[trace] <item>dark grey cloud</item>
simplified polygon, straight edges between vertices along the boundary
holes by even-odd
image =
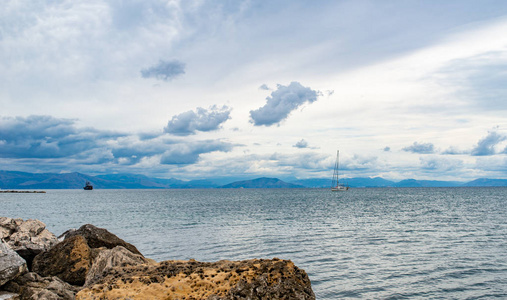
[[[154,78],[160,80],[167,81],[172,79],[185,73],[185,64],[177,60],[167,61],[160,60],[159,63],[151,67],[141,70],[141,74],[143,78]]]
[[[306,140],[302,139],[299,141],[294,145],[293,146],[293,147],[300,148],[307,148],[308,146],[308,142]]]
[[[487,136],[481,139],[475,147],[471,150],[471,154],[474,156],[484,156],[491,155],[495,154],[495,146],[501,142],[506,140],[507,136],[503,135],[500,134],[495,131],[490,131]]]
[[[269,126],[277,124],[288,117],[291,112],[305,103],[314,103],[321,94],[321,93],[310,88],[302,86],[299,82],[292,82],[287,86],[277,85],[277,89],[271,93],[271,96],[267,97],[267,102],[264,106],[259,108],[260,109],[250,111],[251,122],[256,126]]]
[[[198,131],[202,131],[204,132],[216,130],[220,128],[220,125],[229,119],[231,110],[229,107],[225,106],[220,107],[212,106],[207,110],[203,108],[197,108],[196,111],[188,111],[172,117],[168,124],[164,129],[165,132],[177,135],[184,136],[194,134]]]
[[[410,146],[406,147],[402,149],[403,151],[416,153],[425,154],[429,154],[434,153],[434,145],[431,143],[422,143],[414,142],[414,144]]]
[[[0,155],[5,158],[54,158],[71,157],[93,149],[104,147],[105,141],[124,136],[119,133],[100,131],[90,128],[79,129],[74,126],[74,120],[68,119],[61,119],[48,116],[30,116],[28,117],[4,117],[0,118]]]
[[[144,160],[150,164],[185,165],[196,163],[202,154],[218,151],[225,152],[231,151],[235,145],[218,140],[192,141],[168,138],[167,135],[153,133],[136,135],[102,131],[91,128],[79,128],[75,126],[75,120],[67,119],[60,119],[49,116],[12,117],[0,117],[0,163],[7,163],[11,165],[30,165],[38,170],[51,169],[90,170],[94,166],[96,171],[100,169],[105,171],[117,168],[133,167]],[[206,125],[201,124],[201,128]]]

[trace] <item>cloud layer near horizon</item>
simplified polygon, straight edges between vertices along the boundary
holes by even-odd
[[[3,158],[7,158],[20,160],[25,159],[39,159],[39,164],[44,165],[44,159],[49,164],[55,159],[73,159],[76,165],[93,163],[88,160],[88,156],[93,155],[97,164],[108,163],[112,165],[134,165],[140,163],[144,160],[154,160],[166,165],[180,165],[193,164],[197,162],[201,154],[217,151],[227,152],[233,150],[234,144],[217,140],[184,140],[171,138],[167,136],[156,136],[150,139],[143,140],[134,135],[123,133],[103,131],[92,128],[79,128],[75,126],[75,120],[54,118],[50,116],[30,116],[28,117],[4,117],[0,118],[0,154]]]

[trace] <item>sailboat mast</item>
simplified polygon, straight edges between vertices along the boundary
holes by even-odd
[[[337,170],[336,168],[337,172],[336,170],[337,175],[336,180],[336,184],[338,187],[339,183],[339,150],[337,150]]]

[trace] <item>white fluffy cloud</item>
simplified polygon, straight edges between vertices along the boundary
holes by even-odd
[[[291,82],[288,86],[278,85],[276,90],[272,92],[270,96],[266,98],[267,101],[265,105],[259,109],[250,111],[250,116],[254,125],[258,126],[262,125],[269,126],[280,123],[280,122],[288,117],[291,112],[306,103],[311,103],[315,102],[321,93],[310,88],[302,86],[299,82]]]
[[[231,110],[229,107],[225,106],[220,107],[216,106],[213,106],[208,109],[201,108],[197,108],[196,111],[188,111],[172,117],[165,128],[165,132],[177,135],[189,135],[194,134],[198,131],[206,132],[216,130],[220,128],[220,125],[229,119]]]

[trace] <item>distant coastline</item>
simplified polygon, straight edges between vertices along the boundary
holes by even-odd
[[[0,190],[0,193],[47,193],[44,191],[34,191],[18,190]]]
[[[0,171],[0,191],[13,190],[28,192],[27,190],[62,189],[81,189],[86,181],[91,182],[96,189],[194,189],[217,188],[329,188],[332,180],[325,178],[283,180],[278,178],[263,177],[248,179],[228,178],[214,178],[186,181],[173,178],[167,179],[149,177],[137,174],[110,174],[94,176],[75,172],[71,173],[32,173],[13,171]],[[482,178],[466,182],[406,179],[397,182],[377,177],[367,177],[363,178],[344,178],[339,181],[353,188],[405,187],[480,187],[507,186],[507,179],[494,179]]]

